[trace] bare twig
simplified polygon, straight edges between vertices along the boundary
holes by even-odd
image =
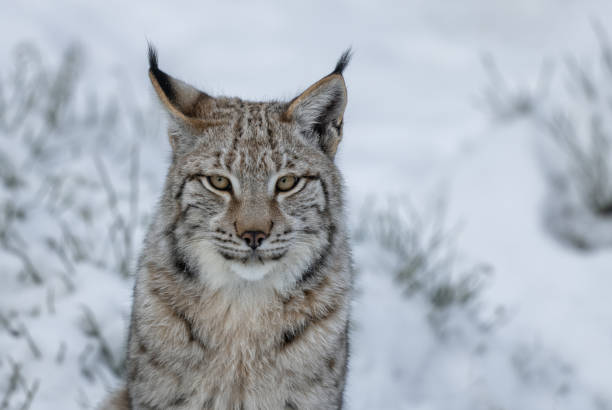
[[[30,408],[36,394],[38,390],[40,385],[40,381],[39,380],[35,380],[32,386],[28,387],[25,383],[23,384],[26,396],[23,405],[21,406],[21,410],[26,410]]]
[[[41,274],[36,268],[30,258],[28,254],[20,247],[14,246],[9,240],[5,231],[1,231],[0,234],[0,246],[5,249],[8,253],[12,254],[22,261],[24,272],[28,277],[30,277],[35,284],[40,285],[44,282]]]
[[[73,274],[75,273],[75,269],[74,265],[70,259],[64,248],[62,244],[61,244],[53,238],[47,238],[47,245],[59,258],[68,273]]]
[[[103,335],[100,326],[91,310],[87,307],[83,306],[84,317],[83,315],[82,328],[86,335],[96,340],[98,344],[102,358],[104,362],[115,375],[122,375],[122,365],[117,363],[113,355],[109,344]]]
[[[107,196],[107,202],[113,216],[114,220],[110,228],[111,238],[115,228],[122,233],[123,245],[123,253],[119,248],[115,248],[117,259],[118,267],[122,275],[126,278],[129,274],[129,261],[132,243],[132,234],[130,226],[121,213],[118,207],[118,196],[112,184],[107,171],[101,159],[97,156],[94,161]]]
[[[39,348],[33,339],[25,324],[22,323],[20,327],[20,332],[23,336],[27,342],[29,348],[36,359],[40,359],[42,358],[42,354]]]
[[[0,410],[8,409],[10,402],[12,396],[16,393],[19,382],[21,375],[21,365],[17,363],[10,361],[11,371],[8,385],[2,400],[0,403]]]
[[[66,355],[67,350],[67,346],[65,342],[63,340],[60,344],[60,346],[57,354],[55,359],[56,363],[61,364],[64,362]]]

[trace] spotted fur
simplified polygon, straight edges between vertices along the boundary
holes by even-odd
[[[128,343],[127,378],[125,386],[103,403],[102,409],[224,409],[341,409],[347,368],[349,333],[349,308],[352,278],[343,207],[342,178],[333,160],[341,137],[346,94],[342,72],[351,56],[345,52],[333,71],[290,102],[251,102],[236,98],[212,97],[159,70],[156,53],[151,48],[149,74],[154,87],[169,116],[169,138],[174,150],[162,197],[148,233],[138,267]],[[298,176],[297,185],[287,193],[275,190],[276,180],[285,175]],[[232,188],[223,192],[213,187],[208,177],[216,175],[228,178]],[[248,232],[259,232],[263,240],[255,250],[244,241]]]

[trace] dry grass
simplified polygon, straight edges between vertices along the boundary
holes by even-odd
[[[577,249],[587,250],[605,246],[612,246],[612,237],[596,227],[605,224],[607,230],[612,222],[612,110],[609,105],[612,100],[612,44],[606,33],[597,22],[594,27],[599,43],[599,53],[593,58],[583,60],[573,56],[556,64],[544,64],[535,85],[510,85],[492,58],[485,59],[489,82],[479,103],[494,119],[503,123],[518,119],[527,119],[533,124],[537,133],[548,137],[539,143],[539,158],[550,188],[550,194],[546,207],[544,224],[557,239]]]

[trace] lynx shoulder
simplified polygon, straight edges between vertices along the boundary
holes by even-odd
[[[127,376],[124,387],[104,403],[103,409],[342,409],[348,354],[349,314],[352,284],[351,261],[344,215],[342,178],[334,160],[342,132],[347,93],[342,73],[351,56],[347,51],[340,59],[335,69],[289,102],[251,102],[242,99],[211,96],[161,71],[154,48],[149,48],[149,78],[168,116],[172,158],[160,203],[151,224],[139,262],[128,341]]]

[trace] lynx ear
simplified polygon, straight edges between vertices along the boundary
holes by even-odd
[[[285,113],[285,119],[296,122],[309,138],[313,138],[325,153],[333,158],[335,154],[342,135],[343,116],[347,101],[347,91],[342,72],[350,61],[351,53],[350,49],[343,53],[333,72],[312,85],[308,89],[291,101]]]
[[[202,118],[202,113],[206,111],[207,105],[211,104],[214,98],[190,85],[167,74],[158,68],[157,53],[154,47],[149,44],[148,52],[149,66],[149,76],[153,86],[161,102],[170,115],[172,120],[179,128],[202,129],[214,125],[214,122]],[[170,142],[175,149],[177,130],[170,129]]]

